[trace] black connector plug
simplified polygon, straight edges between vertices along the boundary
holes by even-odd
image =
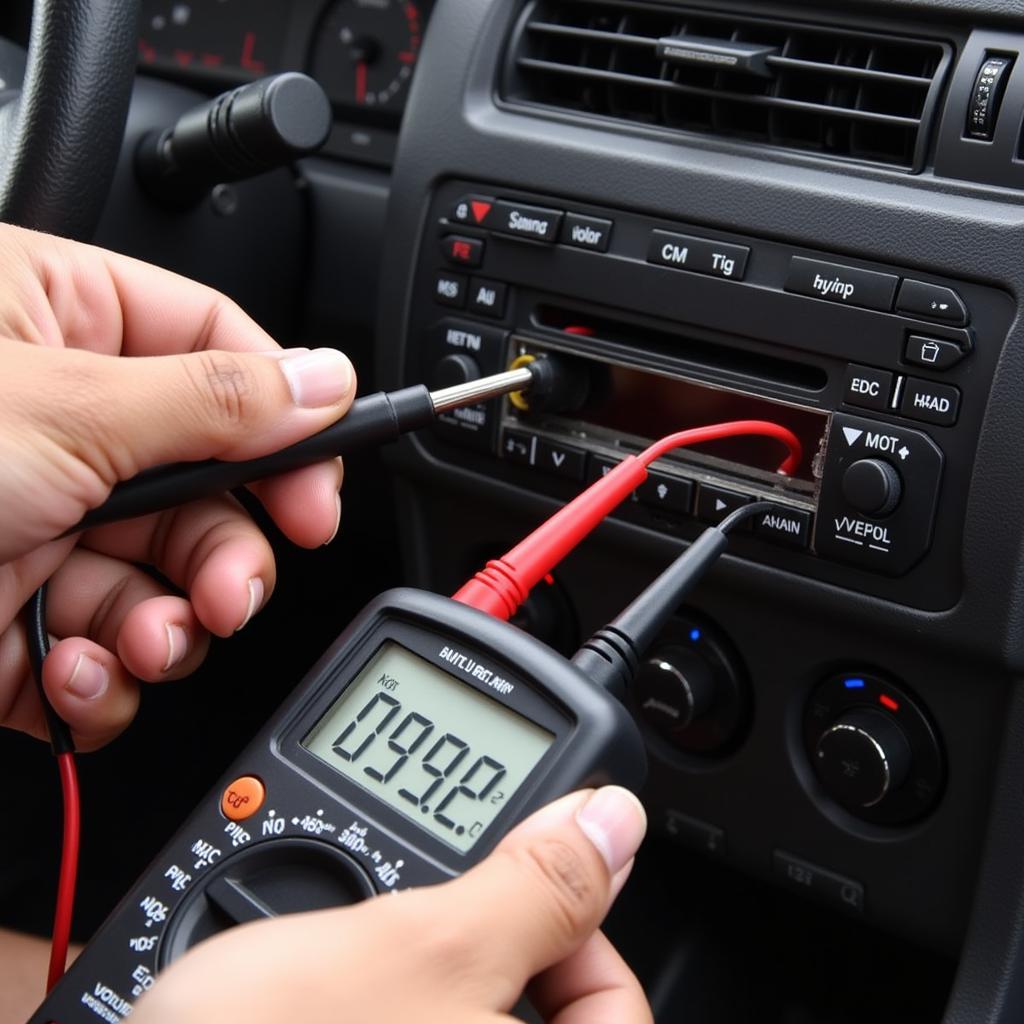
[[[514,392],[509,395],[510,403],[521,412],[573,413],[582,408],[591,396],[594,382],[592,362],[559,353],[545,352],[536,355],[527,353],[519,356],[510,365],[510,369],[527,368],[533,376],[533,383],[528,392]]]

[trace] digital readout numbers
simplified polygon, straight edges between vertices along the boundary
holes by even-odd
[[[471,761],[471,745],[451,732],[435,737],[435,723],[419,712],[411,711],[402,716],[403,703],[388,693],[376,692],[333,741],[332,749],[341,758],[354,766],[359,765],[367,776],[382,785],[399,784],[398,797],[424,814],[431,814],[440,827],[462,837],[467,830],[458,820],[457,800],[501,802],[506,795],[496,788],[506,774],[506,767],[491,756],[484,754]],[[385,746],[377,742],[390,727]],[[443,788],[464,768],[456,781]]]

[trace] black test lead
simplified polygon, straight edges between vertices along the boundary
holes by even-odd
[[[431,392],[422,384],[387,393],[381,392],[356,399],[345,416],[323,430],[288,447],[262,457],[240,461],[211,460],[170,464],[149,469],[114,487],[106,501],[86,515],[62,536],[115,522],[158,512],[351,452],[388,443],[409,432],[430,426],[442,413],[515,392],[550,386],[551,365],[545,359],[526,366]]]

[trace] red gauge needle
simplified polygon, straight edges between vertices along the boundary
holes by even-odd
[[[360,104],[365,102],[367,90],[367,65],[365,61],[359,61],[356,65],[356,77],[355,94],[356,102]]]

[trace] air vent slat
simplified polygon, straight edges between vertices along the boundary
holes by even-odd
[[[633,45],[645,47],[654,53],[656,48],[656,42],[648,37],[613,32],[595,29],[582,28],[542,22],[528,24],[528,31],[537,34],[557,35],[569,38],[612,43],[619,45]]]
[[[855,78],[883,83],[889,83],[927,89],[933,84],[933,78],[900,74],[869,69],[832,64],[824,65],[810,61],[779,56],[767,58],[767,63],[772,66],[842,77]]]
[[[510,51],[506,98],[589,116],[681,132],[715,135],[789,149],[809,150],[824,156],[917,170],[921,167],[950,49],[946,43],[743,15],[733,15],[633,0],[531,0]]]
[[[718,89],[686,85],[669,80],[649,78],[595,68],[573,67],[530,58],[521,58],[520,67],[599,81],[611,82],[637,88],[649,88],[684,95],[700,96],[723,102],[733,101],[745,104],[833,116],[854,120],[903,127],[918,127],[921,119],[852,108],[837,107],[811,102],[766,95],[754,95]]]

